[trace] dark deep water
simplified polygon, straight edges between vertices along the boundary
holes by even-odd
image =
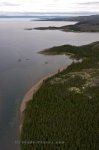
[[[50,73],[52,73],[56,72],[59,68],[64,67],[70,64],[72,61],[69,57],[62,55],[64,56],[44,56],[37,53],[37,52],[46,48],[58,45],[66,44],[70,44],[79,45],[90,43],[94,41],[99,41],[99,33],[77,33],[67,32],[69,33],[58,31],[35,31],[37,30],[28,31],[24,30],[24,28],[46,26],[60,26],[68,24],[71,24],[71,22],[52,22],[46,21],[48,22],[36,21],[31,21],[28,19],[0,19],[0,149],[3,150],[19,150],[19,145],[15,144],[15,140],[19,140],[19,130],[18,111],[20,103],[24,95],[29,88],[40,79]],[[44,64],[47,60],[48,64]]]

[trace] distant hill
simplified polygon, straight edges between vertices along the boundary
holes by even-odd
[[[92,15],[94,16],[84,17],[78,17],[79,22],[74,25],[65,26],[64,29],[64,31],[67,30],[79,31],[86,32],[99,32],[99,15]]]
[[[48,18],[46,19],[45,17],[44,21],[82,21],[95,20],[99,20],[99,15],[91,15],[89,16],[75,16],[69,17],[71,16],[58,17]]]

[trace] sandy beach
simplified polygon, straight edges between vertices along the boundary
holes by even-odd
[[[33,94],[37,92],[41,86],[44,80],[45,80],[50,77],[54,75],[55,74],[50,74],[46,76],[40,80],[35,84],[34,84],[30,90],[28,91],[27,92],[23,98],[21,104],[20,105],[20,109],[19,107],[20,111],[19,109],[20,117],[20,125],[19,128],[21,132],[21,130],[24,118],[24,111],[26,108],[26,106],[27,102],[31,100],[33,96]]]
[[[31,89],[27,92],[23,98],[19,109],[21,110],[19,110],[20,112],[20,128],[19,126],[21,132],[21,130],[24,118],[24,111],[26,108],[26,106],[27,102],[31,100],[33,96],[33,94],[37,92],[41,86],[44,80],[45,80],[50,77],[51,77],[56,74],[57,74],[59,70],[59,72],[63,71],[63,68],[60,69],[56,72],[52,74],[50,74],[46,76],[40,80],[35,84],[33,85]]]
[[[20,108],[20,113],[23,113],[26,107],[26,103],[30,100],[32,99],[34,93],[38,91],[38,90],[41,86],[44,80],[47,79],[47,78],[52,76],[53,75],[55,74],[51,74],[45,77],[40,80],[34,85],[32,87],[25,95],[21,103]]]

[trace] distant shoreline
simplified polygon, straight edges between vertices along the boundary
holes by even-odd
[[[99,15],[92,15],[90,16],[85,16],[71,17],[65,18],[65,20],[62,18],[62,21],[70,21],[76,22],[75,24],[67,25],[58,27],[54,26],[43,27],[39,27],[33,28],[36,30],[58,30],[66,32],[99,32]],[[59,20],[58,18],[54,19],[56,18],[51,18],[53,19],[49,19],[49,21],[57,21],[55,20],[59,21]],[[28,28],[28,29],[25,30],[32,30],[34,29],[32,28]]]

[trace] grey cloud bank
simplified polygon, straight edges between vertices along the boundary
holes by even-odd
[[[80,5],[95,5],[99,4],[99,1],[95,1],[97,2],[89,2],[81,3],[77,3]]]
[[[14,3],[4,2],[0,2],[0,6],[20,6],[20,4],[18,3]]]

